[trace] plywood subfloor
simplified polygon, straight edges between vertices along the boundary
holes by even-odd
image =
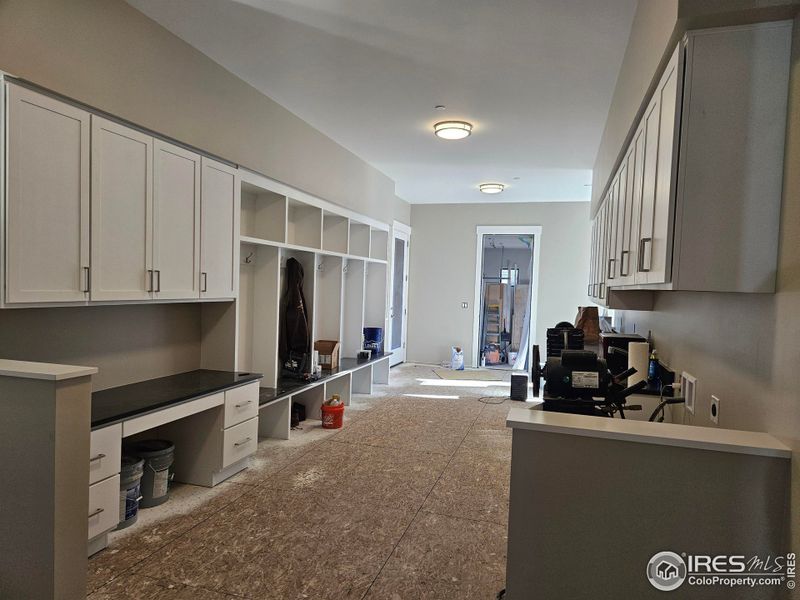
[[[429,367],[408,365],[391,369],[391,386],[378,386],[375,396],[355,396],[342,430],[330,432],[308,424],[288,441],[262,440],[251,468],[212,490],[178,485],[165,505],[140,512],[140,523],[113,535],[110,547],[89,560],[90,599],[300,599],[419,600],[492,599],[504,585],[511,437],[504,423],[509,406],[507,382],[496,382],[474,388],[451,384],[438,378]],[[479,403],[478,397],[496,396],[498,404]]]

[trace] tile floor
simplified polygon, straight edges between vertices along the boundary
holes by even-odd
[[[378,386],[373,396],[354,396],[342,430],[331,431],[307,424],[288,441],[262,440],[250,468],[213,489],[176,485],[167,504],[141,512],[138,524],[113,534],[110,546],[89,560],[89,599],[251,599],[492,600],[504,585],[511,437],[503,422],[508,409],[508,382],[469,382],[440,380],[428,366],[404,365],[392,369],[390,386]]]

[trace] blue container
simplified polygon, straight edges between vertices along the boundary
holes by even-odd
[[[373,356],[382,355],[384,352],[383,328],[377,327],[366,327],[363,329],[364,339],[364,350],[371,350]]]

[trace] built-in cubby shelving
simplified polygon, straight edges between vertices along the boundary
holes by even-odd
[[[241,212],[240,227],[242,236],[257,238],[279,243],[286,243],[287,197],[268,190],[262,189],[247,183],[243,183],[241,194]]]
[[[286,240],[288,244],[317,249],[322,249],[322,210],[318,207],[289,198],[288,202],[287,217]]]
[[[389,226],[340,208],[258,175],[244,171],[242,175],[240,293],[237,305],[237,369],[264,373],[262,388],[281,388],[279,348],[281,312],[286,286],[286,261],[291,258],[298,259],[304,270],[304,291],[312,343],[323,339],[340,341],[340,358],[355,358],[362,347],[364,326],[386,327]],[[329,383],[331,390],[340,388],[343,397],[350,395],[350,377]],[[302,397],[316,410],[321,399],[320,388]]]
[[[370,257],[370,226],[368,225],[351,220],[350,223],[350,254],[359,257]]]
[[[374,259],[386,261],[388,254],[388,231],[375,228],[371,228],[370,237],[370,249],[369,256]]]
[[[341,342],[342,322],[343,272],[343,258],[334,256],[318,255],[317,259],[315,320],[315,340],[336,340]]]
[[[322,246],[323,250],[344,254],[349,252],[349,218],[327,211],[323,211],[323,229]]]
[[[387,269],[387,265],[380,263],[366,263],[365,288],[364,327],[378,327],[385,328],[386,322]]]
[[[342,316],[343,320],[342,355],[348,357],[356,356],[362,345],[362,338],[364,323],[365,281],[365,261],[356,259],[346,259],[343,275],[343,287],[344,287]]]

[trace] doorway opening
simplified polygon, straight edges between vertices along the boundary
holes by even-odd
[[[476,292],[474,334],[474,364],[491,368],[514,370],[527,370],[532,343],[535,338],[535,306],[538,265],[538,239],[541,227],[478,227],[478,256],[476,274]]]

